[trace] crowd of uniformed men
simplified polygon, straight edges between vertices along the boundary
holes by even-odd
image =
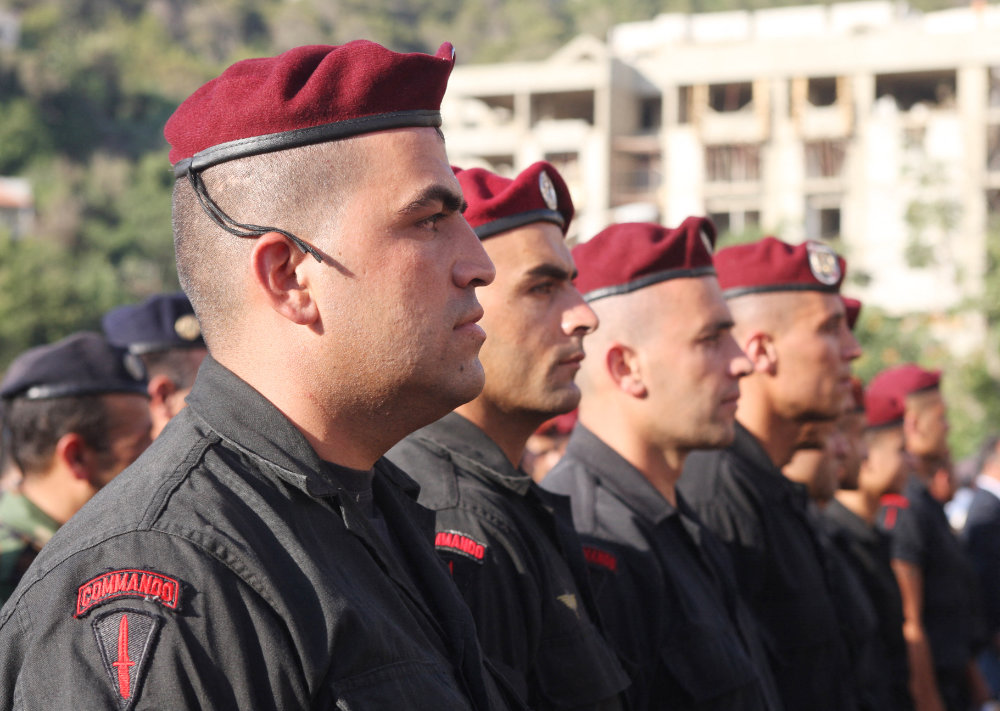
[[[911,363],[885,370],[864,387],[850,371],[862,349],[851,332],[861,304],[839,293],[847,265],[828,245],[767,239],[717,250],[712,222],[693,216],[677,227],[616,223],[571,250],[565,239],[574,211],[567,185],[552,165],[539,161],[512,178],[448,164],[438,110],[455,57],[447,43],[435,55],[399,54],[361,40],[338,47],[312,46],[235,64],[183,102],[165,126],[176,179],[173,207],[178,274],[185,291],[110,311],[100,333],[83,332],[19,355],[2,379],[4,482],[0,515],[0,709],[690,709],[878,711],[988,708],[1000,677],[1000,455],[991,439],[961,542],[942,509],[954,490],[940,374]]]

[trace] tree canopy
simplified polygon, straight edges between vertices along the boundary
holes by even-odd
[[[276,53],[303,43],[337,43],[364,36],[400,51],[434,51],[444,39],[456,44],[459,63],[542,59],[582,32],[602,37],[615,23],[649,19],[662,12],[696,12],[805,4],[799,0],[487,0],[460,3],[439,0],[0,0],[0,17],[16,17],[21,34],[15,47],[0,47],[0,176],[23,177],[33,185],[36,218],[31,234],[11,235],[0,230],[0,371],[24,348],[54,340],[80,328],[97,328],[106,309],[176,287],[170,219],[171,176],[162,128],[173,108],[193,90],[237,59]],[[921,328],[871,312],[862,317],[862,338],[870,348],[863,367],[867,372],[892,359],[892,354],[943,360],[942,351]],[[1000,413],[995,360],[984,352],[955,378],[958,394],[977,393],[982,416],[963,428],[963,447],[983,430],[985,417]],[[919,0],[912,4],[924,10],[952,5],[951,0]],[[992,326],[1000,317],[990,312],[985,315]],[[988,286],[988,298],[1000,286]]]

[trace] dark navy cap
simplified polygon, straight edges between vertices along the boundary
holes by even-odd
[[[108,341],[114,345],[126,348],[132,353],[139,355],[179,348],[205,347],[199,323],[189,300],[183,292],[154,295],[142,303],[118,307],[107,313],[102,320],[102,326]]]
[[[134,393],[146,395],[146,374],[141,361],[126,350],[109,344],[101,335],[93,332],[79,332],[55,343],[29,349],[16,358],[0,383],[0,396],[4,399],[22,398],[32,400],[114,393]]]

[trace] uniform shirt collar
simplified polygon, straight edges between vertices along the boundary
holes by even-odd
[[[790,498],[803,509],[809,501],[806,486],[787,479],[772,461],[757,438],[737,421],[735,425],[735,437],[730,449],[737,457],[751,464],[758,492],[763,496],[774,500]]]
[[[417,431],[411,437],[434,449],[444,450],[454,463],[463,469],[483,478],[488,481],[511,490],[520,496],[525,496],[531,487],[532,481],[528,475],[510,462],[500,447],[479,427],[459,414],[452,412],[433,423]]]
[[[196,382],[187,400],[191,413],[201,419],[223,439],[249,455],[267,462],[277,477],[315,497],[329,496],[343,488],[336,478],[341,466],[323,461],[298,429],[267,398],[208,354],[202,364]],[[375,466],[413,497],[417,489],[416,484],[396,468],[381,460]]]
[[[574,429],[567,447],[567,454],[572,454],[574,458],[586,464],[587,469],[594,473],[602,486],[610,491],[644,519],[655,525],[678,513],[677,509],[667,501],[642,473],[612,448],[583,425],[578,424]]]
[[[821,514],[856,538],[865,542],[876,542],[878,538],[877,529],[845,506],[837,499],[833,497]]]

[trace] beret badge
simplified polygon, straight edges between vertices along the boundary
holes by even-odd
[[[541,195],[547,207],[551,210],[558,210],[558,195],[554,184],[547,172],[543,170],[539,175],[539,186]]]
[[[201,334],[200,324],[196,316],[192,314],[185,314],[176,319],[174,326],[174,330],[178,337],[187,341],[195,341]]]
[[[816,280],[825,285],[830,286],[837,284],[842,276],[837,254],[828,246],[815,242],[807,242],[807,248],[809,268]]]

